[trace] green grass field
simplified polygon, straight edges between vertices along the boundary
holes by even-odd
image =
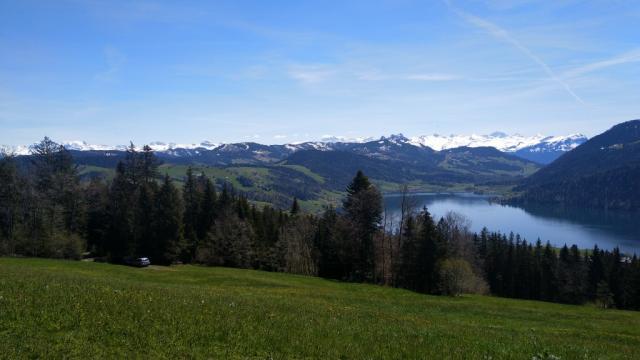
[[[476,296],[455,298],[427,296],[385,287],[335,282],[315,278],[254,271],[190,266],[135,268],[98,263],[29,259],[0,258],[0,358],[220,358],[301,358],[344,359],[363,358],[431,359],[454,358],[467,359],[500,358],[531,359],[537,354],[551,354],[564,359],[601,358],[605,359],[640,358],[640,313],[598,309],[588,306],[572,306]]]

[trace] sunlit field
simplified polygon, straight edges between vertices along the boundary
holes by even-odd
[[[0,263],[0,358],[117,358],[132,357],[159,358],[422,358],[554,358],[638,358],[640,354],[640,313],[599,309],[592,306],[575,306],[478,296],[448,297],[426,296],[402,290],[370,285],[342,283],[309,277],[245,270],[191,266],[135,268],[98,263],[29,259],[1,258]]]

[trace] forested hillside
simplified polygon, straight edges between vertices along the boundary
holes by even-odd
[[[365,143],[334,143],[328,148],[322,148],[320,144],[306,143],[294,146],[286,145],[262,145],[254,143],[227,144],[211,150],[204,149],[178,149],[153,153],[161,164],[160,173],[167,173],[178,185],[182,185],[184,171],[190,166],[217,178],[218,185],[227,182],[232,184],[252,201],[271,204],[277,207],[287,207],[294,198],[298,198],[305,209],[320,211],[322,205],[334,204],[356,171],[364,170],[373,181],[386,192],[395,192],[403,184],[410,184],[414,191],[501,191],[538,170],[541,165],[489,147],[464,147],[435,151],[427,147],[413,145],[404,137],[395,136]],[[81,181],[89,181],[93,178],[112,179],[118,163],[126,160],[127,150],[67,150],[74,164],[80,165]],[[15,156],[16,163],[20,166],[28,166],[32,160],[32,155]],[[129,151],[136,150],[131,144]]]
[[[47,138],[35,146],[29,163],[18,166],[13,157],[0,159],[0,254],[77,259],[88,256],[117,263],[130,256],[147,256],[156,264],[189,263],[276,271],[392,286],[433,294],[489,293],[502,296],[579,304],[596,301],[602,307],[640,309],[640,260],[620,253],[618,249],[603,251],[596,247],[590,252],[564,246],[558,253],[548,244],[526,242],[518,236],[486,232],[472,234],[464,217],[451,213],[440,219],[433,219],[427,209],[416,209],[403,197],[400,218],[391,219],[382,214],[383,200],[379,189],[359,170],[346,188],[346,194],[339,209],[329,207],[320,215],[304,214],[295,198],[287,210],[253,204],[230,184],[186,168],[181,189],[175,186],[169,174],[159,175],[159,161],[148,146],[140,152],[131,147],[122,161],[118,162],[112,180],[95,179],[82,184],[70,152]]]
[[[615,126],[606,132],[595,137],[571,151],[525,180],[519,190],[523,191],[523,195],[516,200],[523,202],[554,203],[592,207],[632,210],[640,210],[640,182],[638,181],[640,172],[640,120],[633,120]]]

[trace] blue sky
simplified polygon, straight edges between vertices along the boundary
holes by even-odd
[[[608,0],[580,1],[563,0],[373,1],[129,1],[107,0],[12,1],[0,0],[0,144],[14,145],[31,143],[46,135],[58,140],[83,140],[99,144],[144,143],[156,140],[180,142],[215,141],[253,141],[272,143],[317,139],[324,135],[371,136],[401,132],[406,135],[490,133],[495,130],[525,134],[561,134],[577,132],[594,135],[619,122],[640,117],[640,2]]]

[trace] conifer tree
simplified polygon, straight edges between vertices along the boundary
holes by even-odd
[[[170,264],[179,260],[183,250],[183,205],[178,191],[167,174],[165,176],[163,183],[159,190],[156,200],[154,217],[155,243],[153,247],[153,251],[154,261],[163,264]]]
[[[134,214],[130,203],[133,201],[132,186],[129,180],[129,175],[125,163],[119,162],[116,168],[116,174],[109,189],[109,196],[107,210],[109,221],[105,242],[105,247],[109,255],[113,261],[118,261],[127,256],[132,255],[134,240],[133,220]]]
[[[352,280],[367,281],[372,281],[374,274],[374,259],[373,236],[378,229],[382,216],[382,197],[379,191],[370,182],[368,178],[364,175],[362,171],[358,171],[356,175],[347,188],[347,196],[343,205],[348,219],[352,224],[356,232],[355,237],[356,242],[353,247],[355,252],[353,256],[355,263],[354,271],[349,275]]]
[[[84,214],[78,174],[77,169],[69,152],[62,146],[46,137],[40,142],[31,147],[32,156],[30,161],[35,173],[34,184],[34,191],[29,199],[30,212],[34,226],[28,228],[33,245],[39,249],[41,256],[66,257],[65,253],[71,247],[83,246],[83,244],[71,244],[79,239],[79,233],[83,230]],[[78,249],[73,257],[79,257],[82,250]]]
[[[325,210],[319,220],[317,232],[314,239],[315,247],[319,251],[318,268],[318,275],[325,278],[338,279],[345,277],[344,268],[341,262],[341,246],[339,232],[340,228],[338,224],[340,219],[335,209],[329,206]]]
[[[605,273],[603,261],[603,254],[596,244],[589,258],[588,283],[589,290],[589,294],[591,299],[595,299],[597,296],[598,284],[605,279]]]
[[[109,188],[100,178],[93,178],[83,193],[86,200],[86,228],[84,232],[86,235],[88,250],[95,255],[103,255],[108,252],[107,245],[105,242],[107,234],[110,219],[107,209],[109,205]]]
[[[155,180],[158,176],[158,170],[159,162],[153,151],[149,145],[145,145],[140,156],[140,160],[138,161],[139,171],[141,181],[145,183],[149,183]]]
[[[291,208],[290,213],[292,215],[297,215],[300,211],[300,207],[298,203],[298,201],[296,197],[294,197]]]
[[[446,255],[446,251],[440,235],[437,230],[436,225],[431,215],[428,210],[424,207],[421,217],[421,224],[419,237],[420,241],[420,253],[421,267],[420,271],[423,277],[421,285],[417,290],[420,291],[430,293],[434,292],[439,281],[438,276],[437,265]]]
[[[156,233],[153,227],[154,207],[156,192],[157,192],[155,184],[141,182],[136,193],[136,200],[133,205],[134,223],[134,244],[130,247],[134,249],[131,255],[142,256],[148,256],[153,250]]]
[[[557,283],[556,276],[556,264],[557,258],[551,245],[548,241],[544,248],[541,266],[541,299],[547,301],[554,301],[557,295],[556,287]]]
[[[123,167],[125,171],[124,175],[127,181],[133,188],[137,188],[138,184],[139,184],[141,179],[140,172],[141,167],[140,164],[140,158],[135,146],[131,141],[129,147],[127,147],[125,157],[123,164]]]
[[[223,211],[230,206],[232,201],[233,201],[233,196],[232,192],[229,188],[228,182],[224,182],[220,198],[218,203],[220,211]]]
[[[420,262],[422,261],[419,249],[419,242],[420,240],[417,235],[417,231],[414,218],[413,216],[410,216],[405,219],[403,232],[403,240],[401,244],[400,263],[396,268],[398,273],[396,277],[398,286],[417,291],[421,291],[421,278],[427,274],[421,274],[421,270]]]
[[[640,260],[635,253],[632,258],[629,270],[629,274],[627,278],[626,287],[626,293],[629,299],[629,309],[640,310]]]
[[[609,269],[607,278],[610,290],[613,295],[613,301],[617,307],[624,308],[627,304],[627,299],[625,295],[624,288],[625,277],[626,273],[619,248],[615,247],[611,252]]]
[[[16,243],[19,231],[20,221],[20,201],[23,196],[22,188],[23,181],[20,180],[13,155],[4,154],[0,153],[0,254],[6,255],[15,253],[16,249]]]
[[[578,304],[582,303],[584,288],[582,278],[582,269],[580,257],[577,247],[573,245],[570,250],[566,245],[560,251],[557,271],[558,287],[558,302]]]
[[[198,245],[198,227],[201,214],[202,194],[198,186],[196,178],[193,173],[193,170],[190,166],[187,170],[182,193],[185,208],[183,217],[184,231],[184,237],[187,244],[187,250],[186,254],[187,258],[193,258],[196,249]]]
[[[212,181],[204,173],[199,177],[203,188],[202,201],[200,207],[200,218],[198,224],[197,235],[199,239],[204,238],[211,228],[216,218],[218,196]]]

